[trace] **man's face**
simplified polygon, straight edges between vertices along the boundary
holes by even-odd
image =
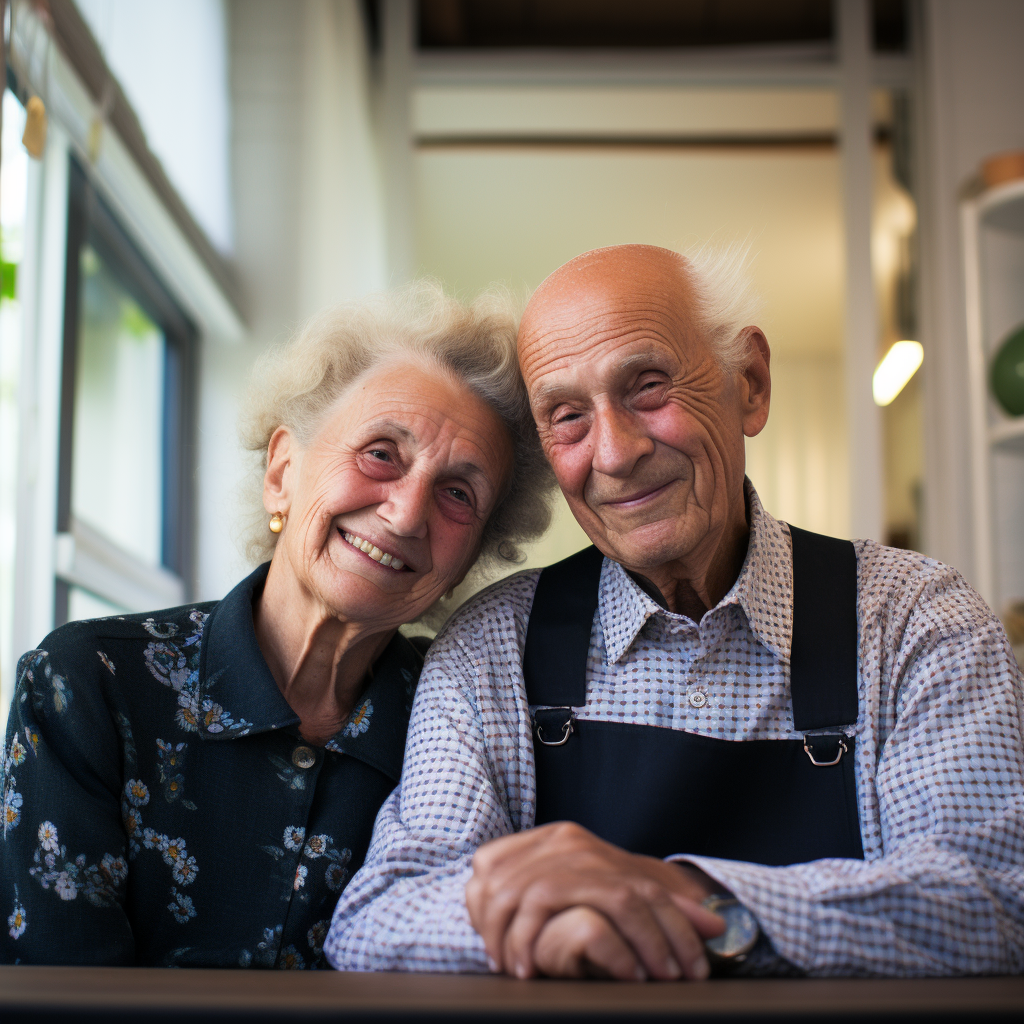
[[[675,268],[646,268],[639,274],[622,273],[612,265],[610,272],[573,275],[562,285],[544,286],[527,311],[520,338],[520,359],[544,450],[576,519],[601,550],[630,569],[649,572],[675,560],[699,555],[702,548],[716,549],[729,522],[743,515],[744,434],[749,416],[749,383],[742,372],[725,374],[691,319],[688,286]]]

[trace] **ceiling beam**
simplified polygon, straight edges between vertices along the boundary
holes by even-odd
[[[840,72],[834,46],[830,43],[799,44],[718,48],[558,50],[552,49],[465,50],[440,52],[418,51],[415,64],[415,86],[543,85],[552,86],[643,85],[788,86],[792,87],[837,86]],[[907,87],[911,80],[911,57],[903,55],[875,55],[871,62],[871,77],[878,86]]]

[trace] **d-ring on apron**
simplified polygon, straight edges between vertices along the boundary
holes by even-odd
[[[602,555],[593,546],[542,571],[531,612],[523,662],[529,705],[544,705],[534,716],[534,745],[537,775],[537,824],[569,819],[628,851],[661,857],[682,852],[780,866],[829,857],[862,859],[854,770],[854,740],[843,731],[857,722],[857,563],[853,544],[792,528],[794,592],[791,686],[794,722],[803,739],[735,741],[711,738],[665,727],[578,720],[573,712],[586,704],[586,663],[597,604]]]

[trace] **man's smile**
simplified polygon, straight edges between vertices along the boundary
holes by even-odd
[[[663,484],[637,490],[624,497],[618,498],[601,500],[599,504],[618,510],[630,511],[637,508],[662,496],[677,481],[673,479]]]

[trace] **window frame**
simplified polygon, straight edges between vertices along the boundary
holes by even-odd
[[[54,624],[68,622],[70,587],[77,586],[131,611],[182,603],[192,598],[195,572],[195,527],[196,387],[199,334],[90,180],[80,160],[69,155],[64,317],[60,393],[56,522],[57,546]],[[73,516],[72,504],[75,396],[81,287],[79,259],[86,244],[94,249],[114,276],[165,335],[161,475],[161,566],[149,566]]]

